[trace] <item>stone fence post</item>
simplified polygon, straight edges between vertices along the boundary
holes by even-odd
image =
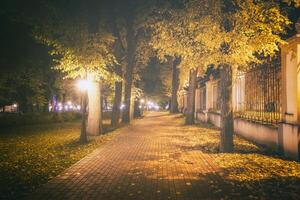
[[[206,83],[206,110],[208,111],[213,107],[212,103],[213,104],[212,86],[213,78],[211,75],[209,82],[208,80]]]
[[[194,112],[195,116],[195,119],[198,120],[197,114],[199,109],[200,109],[200,89],[201,88],[197,87],[195,93],[195,114]]]
[[[300,33],[291,38],[287,40],[287,44],[281,46],[281,75],[282,87],[281,91],[282,113],[281,111],[282,118],[282,122],[279,130],[279,143],[280,149],[285,155],[285,156],[293,159],[300,160],[299,154],[300,154],[299,148],[300,148],[299,126],[300,118]]]

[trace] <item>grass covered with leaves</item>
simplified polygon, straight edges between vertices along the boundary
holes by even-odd
[[[189,132],[189,140],[192,141],[191,148],[195,150],[200,150],[210,155],[220,168],[219,174],[222,178],[218,181],[211,183],[219,197],[226,199],[240,199],[242,195],[244,199],[300,199],[300,162],[285,160],[280,156],[266,148],[256,145],[238,136],[234,136],[235,149],[233,153],[220,153],[218,149],[220,138],[220,131],[212,126],[205,124],[199,124],[194,126],[185,126],[184,130]]]
[[[27,126],[16,128],[12,128],[2,129],[0,133],[0,199],[18,199],[25,194],[33,191],[39,186],[60,173],[65,169],[91,152],[105,142],[112,139],[115,134],[113,133],[103,135],[96,138],[87,144],[82,144],[78,142],[80,130],[80,123],[66,123],[42,125]],[[108,124],[103,127],[108,131]]]

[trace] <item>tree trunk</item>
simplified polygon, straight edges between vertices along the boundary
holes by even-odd
[[[86,115],[87,99],[87,92],[85,91],[84,90],[81,98],[81,106],[82,116],[81,127],[80,142],[85,143],[87,142],[86,124]]]
[[[62,111],[66,111],[65,107],[66,101],[66,95],[64,92],[62,95]]]
[[[185,116],[185,123],[186,125],[190,125],[194,124],[195,106],[195,98],[196,84],[197,74],[197,70],[192,70],[190,71],[189,84],[188,94],[187,103],[187,108]]]
[[[124,109],[122,113],[122,122],[125,123],[130,123],[130,116],[131,100],[132,81],[132,75],[127,75],[127,78],[125,78],[125,82],[124,95],[124,105],[125,105]],[[125,77],[127,73],[128,72],[126,72]],[[129,71],[128,73],[130,73]]]
[[[55,95],[53,95],[51,99],[52,111],[53,112],[57,112],[58,108],[57,110],[57,96]]]
[[[131,119],[132,108],[131,103],[132,81],[133,83],[133,73],[135,57],[135,37],[133,27],[133,19],[128,19],[127,28],[127,34],[126,38],[127,42],[127,63],[125,75],[124,102],[125,106],[123,111],[122,118],[123,123],[130,123]]]
[[[134,116],[135,118],[139,118],[143,115],[141,115],[140,103],[140,99],[139,98],[135,100],[134,103]]]
[[[172,66],[172,91],[171,98],[170,113],[177,113],[179,112],[178,108],[178,104],[177,95],[179,84],[179,70],[177,68],[178,63],[178,59],[176,57],[173,61]]]
[[[126,48],[123,42],[121,34],[119,33],[123,31],[124,30],[120,30],[118,25],[117,13],[113,12],[117,10],[115,10],[113,4],[109,4],[109,5],[108,9],[104,9],[109,12],[107,14],[111,17],[109,17],[111,21],[109,23],[110,26],[113,34],[116,39],[114,46],[114,54],[119,61],[122,62],[124,54],[126,53]],[[115,93],[114,100],[111,117],[111,126],[114,127],[118,126],[121,114],[121,109],[120,109],[122,101],[122,97],[123,83],[122,81],[118,82],[116,80],[115,85]],[[123,66],[119,65],[115,65],[115,71],[118,76],[123,77]],[[124,96],[125,98],[125,94],[124,92]]]
[[[233,134],[234,130],[233,123],[233,119],[232,98],[232,70],[231,66],[227,65],[223,65],[221,71],[221,123],[221,130],[220,147],[220,151],[223,152],[232,152],[233,150]]]
[[[101,104],[100,83],[98,82],[93,82],[95,81],[91,82],[89,87],[88,90],[88,109],[89,107],[88,114],[88,120],[87,131],[87,135],[91,136],[95,136],[101,134],[101,129],[100,131],[101,125],[101,110],[102,112]],[[93,80],[93,78],[92,77],[87,80]]]
[[[122,97],[122,82],[115,82],[115,95],[114,102],[112,110],[111,121],[111,126],[115,127],[118,126],[119,122],[120,114],[120,109]]]

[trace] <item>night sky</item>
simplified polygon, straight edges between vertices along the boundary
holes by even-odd
[[[24,1],[22,0],[8,0],[4,1],[1,1],[0,16],[1,29],[0,34],[1,45],[0,48],[0,66],[1,72],[15,72],[16,70],[25,68],[29,65],[42,65],[49,68],[51,65],[51,58],[48,54],[48,47],[37,43],[32,37],[31,33],[33,28],[28,21],[29,17],[38,16],[41,11],[41,6],[44,5],[43,1],[35,0]],[[294,23],[300,16],[300,9],[290,8],[283,7],[289,13],[289,17]],[[69,2],[81,2],[77,0],[78,1],[62,1],[65,3],[61,3],[61,6],[69,5],[70,7],[71,14],[76,14],[80,8],[71,6],[75,5]],[[282,37],[287,38],[296,33],[293,25],[287,35]],[[104,1],[106,2],[105,6],[111,6],[113,1]],[[156,78],[152,79],[147,85],[151,85],[152,82],[155,82]],[[90,19],[95,21],[95,17],[91,14]],[[121,1],[125,4],[126,4],[126,1]],[[90,1],[94,3],[98,1]],[[29,12],[31,16],[27,16]],[[125,13],[119,13],[123,15]]]

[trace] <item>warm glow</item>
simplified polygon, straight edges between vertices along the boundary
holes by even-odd
[[[89,88],[90,90],[91,84],[88,80],[79,80],[77,83],[77,87],[82,91],[87,91]]]
[[[125,104],[122,103],[120,107],[121,111],[122,110],[125,108]]]

